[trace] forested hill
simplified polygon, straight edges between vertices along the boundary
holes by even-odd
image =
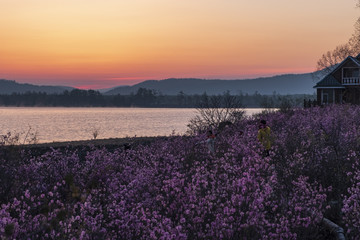
[[[43,92],[49,94],[58,93],[62,93],[66,90],[71,90],[74,88],[62,86],[41,86],[29,84],[23,84],[10,80],[0,79],[0,94],[24,93],[29,92]]]
[[[317,73],[306,73],[304,74],[292,74],[282,75],[252,79],[238,80],[210,80],[191,78],[173,78],[162,80],[150,80],[139,83],[132,86],[119,86],[107,91],[104,89],[98,91],[106,95],[115,95],[119,94],[124,95],[136,94],[139,89],[149,89],[159,94],[174,96],[180,94],[192,95],[201,94],[205,92],[209,95],[213,95],[222,94],[228,91],[231,95],[246,94],[252,95],[253,93],[265,95],[271,95],[275,92],[281,95],[308,94],[313,94],[315,91],[313,87],[320,78]],[[75,88],[63,86],[41,86],[30,84],[23,84],[10,80],[0,79],[0,94],[10,94],[14,93],[39,92],[50,94],[57,93],[62,93],[66,90],[70,91]]]
[[[177,79],[173,78],[164,80],[151,80],[142,82],[132,86],[121,86],[104,93],[108,95],[114,95],[118,94],[127,95],[131,93],[136,93],[139,88],[153,89],[165,95],[176,95],[180,92],[191,95],[196,94],[201,94],[205,92],[210,95],[221,94],[226,91],[230,91],[230,94],[234,94],[236,95],[240,93],[246,94],[253,94],[257,92],[260,94],[271,94],[275,92],[279,94],[310,94],[314,93],[313,87],[319,79],[314,78],[314,73],[307,73],[305,74],[291,74],[253,79],[241,80],[209,80],[189,78],[187,79]]]

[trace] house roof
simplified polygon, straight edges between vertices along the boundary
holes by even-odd
[[[314,88],[329,87],[340,88],[344,88],[344,86],[333,77],[332,74],[342,67],[346,62],[350,60],[353,62],[360,68],[360,60],[356,59],[360,56],[360,53],[356,58],[351,56],[349,56],[345,59],[339,64],[338,64],[336,68],[334,69],[320,81],[314,86]]]
[[[360,68],[360,62],[358,58],[359,57],[355,57],[355,58],[351,56],[348,57],[352,60],[353,60],[354,64],[355,62]],[[359,55],[358,54],[358,56],[359,56]]]
[[[360,66],[360,61],[357,59],[351,56],[349,56],[345,59],[339,64],[338,65],[330,74],[331,74],[338,70],[339,69],[349,60],[353,61],[359,68]]]
[[[330,74],[329,74],[320,81],[313,87],[315,88],[330,87],[339,88],[344,88],[344,86],[340,83]]]

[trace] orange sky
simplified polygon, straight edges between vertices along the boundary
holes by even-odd
[[[360,14],[360,9],[355,8],[356,0],[255,0],[120,0],[0,0],[0,78],[36,84],[63,85],[87,88],[103,88],[126,84],[132,84],[149,79],[157,79],[191,77],[211,79],[217,78],[228,79],[238,79],[287,73],[300,73],[314,71],[318,60],[322,54],[340,44],[347,42],[353,32],[355,21]]]

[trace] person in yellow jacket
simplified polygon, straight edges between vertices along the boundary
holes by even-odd
[[[269,151],[271,147],[271,131],[270,127],[266,125],[266,121],[265,120],[261,120],[257,136],[258,141],[262,144],[265,150],[264,151],[265,156],[269,156]]]

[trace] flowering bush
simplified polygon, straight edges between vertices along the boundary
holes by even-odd
[[[326,239],[330,236],[320,227],[322,218],[332,216],[332,220],[346,229],[348,236],[357,239],[360,235],[360,210],[358,206],[360,199],[360,170],[358,162],[360,138],[360,108],[352,106],[331,106],[324,108],[300,109],[284,113],[276,112],[244,119],[221,132],[217,138],[215,155],[208,153],[206,146],[195,144],[201,141],[201,136],[174,136],[166,140],[160,140],[151,144],[124,151],[120,149],[112,151],[102,148],[70,150],[53,149],[44,154],[38,155],[24,151],[19,154],[15,164],[5,152],[0,153],[1,184],[0,235],[2,239],[191,239]],[[272,131],[273,146],[269,156],[264,158],[262,148],[256,138],[259,117],[266,119]],[[333,209],[330,202],[342,203],[342,214]]]
[[[359,208],[360,200],[360,170],[358,160],[354,164],[354,170],[352,173],[351,171],[347,173],[351,180],[351,184],[347,192],[344,197],[344,202],[342,211],[344,215],[345,220],[347,229],[347,234],[355,239],[359,239],[360,233],[360,206]]]

